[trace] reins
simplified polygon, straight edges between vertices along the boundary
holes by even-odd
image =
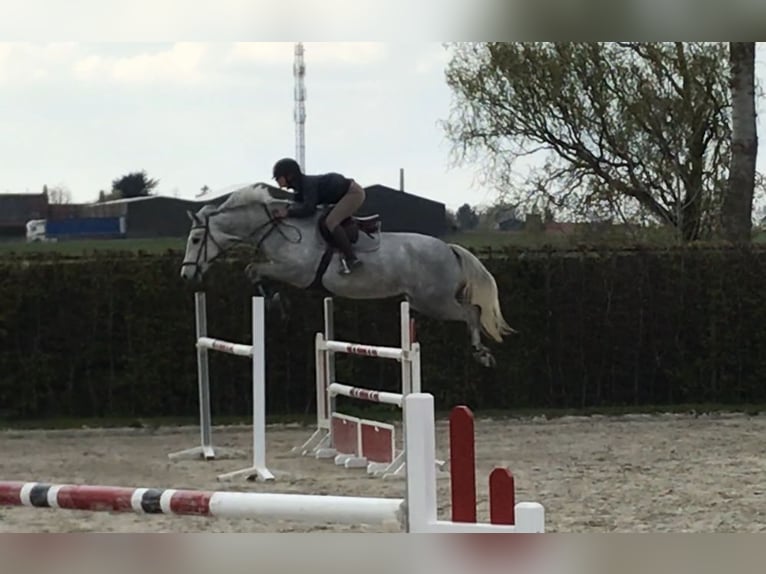
[[[303,237],[301,231],[297,226],[285,222],[278,218],[274,218],[266,205],[261,205],[268,218],[266,222],[260,225],[248,235],[244,238],[236,238],[229,247],[224,248],[215,238],[210,229],[210,218],[214,216],[240,208],[250,206],[240,206],[234,207],[224,210],[219,210],[205,216],[203,225],[193,227],[192,230],[203,228],[204,231],[202,239],[203,245],[198,249],[195,261],[182,261],[182,267],[193,265],[197,268],[195,273],[199,273],[200,258],[204,255],[204,262],[211,263],[226,252],[235,244],[249,244],[254,237],[266,227],[271,226],[258,241],[255,246],[256,250],[260,249],[267,238],[276,230],[279,232],[286,241],[291,242],[281,227],[288,226],[293,227],[298,233],[298,238],[293,243],[299,243]],[[208,239],[218,248],[218,253],[211,259],[207,259],[208,247]]]

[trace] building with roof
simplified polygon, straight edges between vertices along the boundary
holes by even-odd
[[[439,237],[447,233],[449,229],[445,204],[383,185],[376,184],[365,187],[366,199],[358,215],[380,214],[382,230],[392,232],[414,232]]]
[[[191,200],[157,195],[149,195],[88,204],[81,207],[82,217],[125,217],[127,231],[126,236],[130,238],[184,237],[189,234],[190,222],[187,214],[188,210],[197,211],[204,203]]]
[[[176,198],[168,196],[152,195],[105,201],[86,204],[49,204],[46,194],[0,194],[0,236],[23,238],[26,232],[26,222],[35,219],[56,220],[83,217],[125,217],[128,238],[183,237],[188,235],[190,224],[187,211],[196,211],[206,203],[220,203],[234,190],[242,185],[225,188],[224,193],[205,201]],[[415,232],[440,237],[449,230],[445,204],[382,185],[372,185],[365,188],[367,197],[358,215],[380,214],[382,231]],[[290,197],[291,193],[275,190],[274,195],[283,198]]]
[[[198,201],[155,195],[107,201],[83,206],[81,215],[89,217],[110,217],[125,216],[127,223],[127,236],[136,238],[155,237],[184,237],[189,233],[190,224],[186,210],[196,211],[206,203],[222,203],[232,191],[243,186],[237,184],[204,201]],[[382,231],[416,232],[439,237],[449,231],[445,204],[381,185],[373,185],[365,188],[366,199],[358,214],[362,216],[375,213],[380,215]],[[276,197],[289,198],[291,193],[277,189],[273,192]]]
[[[26,222],[32,219],[46,219],[48,211],[48,198],[45,193],[33,194],[7,193],[0,193],[0,238],[14,238],[25,237],[26,231]]]

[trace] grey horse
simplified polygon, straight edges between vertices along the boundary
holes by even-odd
[[[248,264],[246,271],[249,278],[258,287],[266,278],[303,289],[318,288],[333,296],[352,299],[376,299],[404,296],[413,310],[434,319],[465,322],[468,328],[475,359],[485,367],[494,367],[495,359],[481,340],[482,333],[498,343],[504,336],[515,332],[506,322],[501,311],[495,279],[482,263],[467,249],[427,235],[399,232],[380,232],[378,217],[352,218],[343,224],[350,224],[356,252],[364,264],[348,276],[337,273],[340,255],[328,243],[321,225],[322,211],[309,218],[279,220],[272,217],[273,208],[290,203],[273,195],[274,187],[264,183],[258,183],[235,190],[220,205],[206,204],[196,213],[188,212],[192,223],[180,276],[189,281],[200,280],[214,260],[232,246],[244,244],[255,246],[267,261]]]

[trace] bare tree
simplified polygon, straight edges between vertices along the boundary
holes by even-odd
[[[586,217],[597,212],[599,217],[638,220],[647,216],[675,229],[679,238],[689,242],[712,233],[720,220],[721,190],[725,187],[731,129],[726,115],[729,102],[726,78],[726,43],[474,43],[457,45],[445,76],[454,96],[454,107],[446,128],[460,164],[475,161],[484,165],[487,179],[499,189],[510,190],[514,200],[541,211],[550,206]],[[519,185],[512,180],[513,169],[521,157],[545,155],[546,162]]]
[[[67,204],[71,203],[72,199],[71,191],[64,186],[55,186],[50,188],[46,185],[43,186],[43,192],[48,196],[48,203],[53,204]]]
[[[756,167],[758,143],[756,121],[755,94],[755,42],[731,42],[729,51],[730,83],[732,108],[731,119],[732,124],[731,153],[728,185],[725,192],[722,208],[722,230],[724,238],[735,243],[747,243],[751,241],[753,200],[756,177]]]

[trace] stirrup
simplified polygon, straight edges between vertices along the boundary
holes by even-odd
[[[351,273],[353,269],[358,267],[361,265],[361,261],[359,259],[355,259],[353,265],[349,266],[349,265],[345,257],[340,257],[340,263],[341,267],[339,273],[343,275],[347,275]]]

